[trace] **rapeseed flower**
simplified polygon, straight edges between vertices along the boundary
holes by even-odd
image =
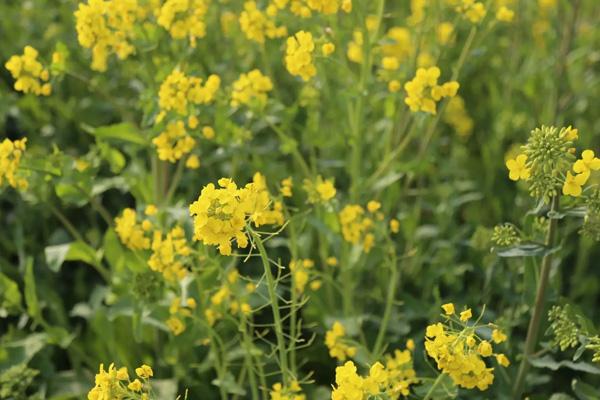
[[[7,138],[0,142],[0,187],[2,187],[5,182],[10,186],[14,188],[23,189],[27,188],[28,184],[26,179],[19,176],[19,168],[22,157],[26,149],[27,138],[13,141]]]
[[[47,69],[39,62],[37,58],[39,54],[37,50],[30,46],[26,46],[23,51],[23,55],[14,55],[5,63],[5,67],[11,74],[15,80],[14,89],[24,93],[32,93],[38,96],[47,96],[51,94],[52,88],[49,82],[50,75]]]

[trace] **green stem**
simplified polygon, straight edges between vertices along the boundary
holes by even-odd
[[[274,326],[276,337],[279,356],[279,361],[282,374],[282,379],[285,387],[287,384],[288,369],[287,362],[287,355],[283,331],[282,321],[278,304],[278,298],[276,292],[276,283],[272,273],[269,259],[260,235],[249,228],[248,229],[258,249],[262,262],[266,278],[267,278],[267,287],[271,304],[274,321]]]
[[[163,204],[168,206],[183,175],[185,164],[185,158],[178,161],[175,173],[169,185],[166,196],[163,200]]]
[[[443,373],[440,373],[428,391],[423,400],[427,400],[431,399],[432,394],[434,393],[434,389],[438,386],[441,381],[441,380],[444,375]]]
[[[297,147],[297,143],[296,142],[291,151],[293,157],[300,166],[302,170],[306,177],[310,177],[312,175],[310,169],[307,164],[302,155],[299,151]],[[280,140],[284,143],[289,143],[295,140],[291,138],[278,127],[267,119],[265,119],[270,128],[277,134]]]
[[[255,372],[253,368],[252,355],[252,342],[250,337],[248,333],[248,326],[249,326],[245,317],[243,317],[242,324],[242,331],[245,350],[244,358],[250,384],[250,387],[252,395],[252,400],[259,400],[259,395],[258,386],[256,380]]]
[[[379,358],[385,336],[393,307],[393,304],[397,287],[398,276],[397,257],[395,253],[395,249],[390,239],[390,257],[391,275],[389,279],[387,294],[384,312],[382,320],[372,353],[375,358]]]
[[[549,276],[553,261],[553,252],[550,252],[544,256],[542,263],[540,276],[537,288],[533,312],[529,324],[523,355],[513,390],[513,398],[520,399],[524,391],[525,381],[529,367],[529,359],[535,351],[543,314],[544,314],[546,293],[549,282]],[[545,243],[547,250],[551,250],[554,246],[556,240],[558,221],[554,215],[559,209],[559,195],[555,195],[551,200],[550,223]]]

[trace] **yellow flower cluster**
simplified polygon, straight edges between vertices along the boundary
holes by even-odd
[[[474,123],[467,111],[463,98],[457,95],[449,100],[442,119],[453,128],[460,137],[468,137],[472,132]]]
[[[218,75],[210,75],[204,84],[202,79],[197,77],[187,76],[179,70],[175,69],[164,80],[159,90],[159,105],[161,109],[161,113],[157,119],[157,123],[164,118],[164,113],[170,111],[174,111],[181,115],[188,115],[188,104],[196,105],[209,104],[214,101],[217,92],[220,87],[221,80]]]
[[[247,38],[261,44],[264,44],[266,37],[271,39],[287,36],[287,28],[283,26],[278,27],[270,16],[258,9],[257,5],[255,1],[246,1],[244,4],[244,9],[241,13],[239,19],[240,28]]]
[[[515,14],[514,11],[505,6],[501,6],[497,9],[496,14],[496,18],[498,21],[505,22],[512,22]]]
[[[436,361],[438,369],[449,376],[456,385],[469,389],[477,388],[482,391],[486,390],[494,381],[494,368],[486,365],[484,359],[493,356],[498,364],[505,367],[509,365],[508,358],[503,354],[494,352],[493,346],[490,342],[479,337],[476,330],[483,327],[481,326],[467,324],[472,315],[471,309],[466,309],[457,316],[454,304],[448,303],[442,306],[447,322],[446,324],[438,323],[430,325],[426,328],[425,343],[426,353]],[[492,334],[492,340],[497,344],[506,340],[506,335],[495,328]],[[454,329],[457,325],[461,329]]]
[[[292,197],[293,185],[293,179],[291,176],[281,181],[281,183],[280,192],[283,197]]]
[[[365,252],[369,252],[373,246],[375,241],[375,235],[371,232],[374,222],[371,217],[365,215],[365,210],[359,205],[347,205],[339,212],[339,219],[344,240],[355,245],[361,243]]]
[[[48,83],[50,76],[49,72],[37,59],[39,53],[36,49],[30,46],[26,46],[22,55],[13,55],[5,64],[5,66],[15,80],[14,89],[26,93],[32,93],[39,96],[47,96],[51,94],[52,88],[50,83]]]
[[[344,362],[347,358],[355,356],[357,351],[356,347],[347,344],[345,339],[346,331],[343,325],[339,321],[335,321],[331,329],[326,332],[325,341],[326,346],[328,347],[330,356],[339,360]]]
[[[386,43],[382,45],[381,50],[383,56],[382,65],[387,69],[397,69],[399,65],[409,58],[412,53],[413,53],[414,49],[410,31],[406,28],[402,27],[392,27],[387,33],[385,37]],[[395,68],[386,68],[386,63],[395,63]]]
[[[563,185],[562,191],[564,195],[569,195],[575,197],[579,197],[582,193],[582,187],[587,183],[592,171],[596,171],[600,170],[600,159],[596,157],[593,150],[587,149],[582,152],[581,159],[578,159],[574,164],[572,168],[574,174],[567,170],[565,181]]]
[[[95,377],[95,385],[88,393],[87,400],[119,400],[132,399],[147,400],[149,397],[150,387],[149,378],[153,376],[152,368],[147,365],[143,365],[135,370],[137,375],[140,379],[136,378],[131,381],[126,367],[116,368],[112,362],[107,370],[104,369],[104,365],[100,363],[99,371]]]
[[[183,320],[187,317],[191,316],[197,305],[195,300],[192,298],[187,298],[184,303],[180,297],[175,297],[171,302],[169,309],[170,318],[165,322],[170,331],[176,336],[177,336],[184,332],[186,328],[186,326]]]
[[[411,13],[407,19],[407,23],[412,26],[418,25],[424,20],[425,14],[425,9],[427,5],[427,0],[411,0],[410,5]]]
[[[161,273],[167,281],[174,282],[185,278],[188,272],[181,259],[190,255],[191,251],[185,237],[185,232],[180,226],[176,226],[163,237],[163,233],[158,230],[154,231],[151,248],[153,252],[148,262],[149,267],[153,270]]]
[[[353,39],[349,42],[347,52],[347,56],[349,60],[355,63],[361,64],[363,61],[363,47],[364,41],[363,32],[360,30],[354,30],[353,35]]]
[[[135,22],[146,17],[147,11],[139,5],[137,0],[89,0],[87,4],[80,3],[78,9],[75,13],[77,34],[79,43],[85,48],[92,49],[92,69],[101,72],[106,71],[108,55],[115,53],[120,60],[125,59],[135,52],[135,48],[131,43],[135,33]]]
[[[289,268],[293,278],[294,289],[297,293],[302,294],[310,280],[311,270],[313,270],[314,265],[314,261],[307,259],[300,260],[294,260],[290,261]],[[310,284],[310,288],[313,290],[318,290],[321,286],[321,280],[313,280]]]
[[[255,104],[260,107],[264,106],[267,101],[267,93],[273,89],[273,85],[271,79],[261,73],[258,69],[255,69],[247,73],[241,74],[239,78],[233,83],[233,89],[231,97],[231,105],[234,107],[244,104],[250,105]]]
[[[418,382],[412,363],[412,353],[408,350],[400,351],[396,349],[394,356],[386,355],[386,366],[379,362],[371,366],[368,376],[362,377],[357,373],[357,369],[352,361],[348,361],[342,366],[336,368],[336,386],[332,394],[332,400],[364,400],[372,398],[385,398],[396,399],[400,397],[407,397],[410,393],[410,386]]]
[[[172,38],[177,39],[189,38],[191,47],[195,47],[197,38],[203,38],[206,34],[206,28],[205,17],[208,11],[209,0],[167,0],[160,8],[157,12],[157,20],[158,24],[168,31]]]
[[[0,187],[4,186],[4,182],[14,188],[23,189],[27,188],[28,184],[24,178],[18,176],[18,172],[21,159],[26,147],[27,137],[20,140],[11,141],[10,139],[5,138],[0,144]]]
[[[440,45],[445,45],[451,42],[453,38],[454,34],[454,25],[450,22],[443,22],[438,24],[436,28],[436,37]]]
[[[146,237],[146,233],[152,226],[149,220],[145,220],[140,224],[137,223],[137,214],[135,210],[130,208],[126,208],[120,217],[115,218],[115,231],[123,244],[130,249],[135,250],[150,249],[150,239]]]
[[[221,254],[226,255],[231,255],[231,241],[235,239],[239,248],[245,248],[249,242],[244,230],[247,221],[251,221],[257,226],[268,224],[283,224],[283,215],[281,211],[281,204],[276,203],[274,208],[270,208],[270,196],[267,190],[264,178],[259,172],[253,177],[253,182],[248,184],[243,188],[239,188],[231,179],[223,178],[218,181],[220,188],[211,183],[203,188],[199,197],[190,207],[190,213],[194,218],[194,238],[208,245],[217,245]]]
[[[281,10],[289,6],[290,11],[295,15],[304,18],[312,17],[312,12],[314,11],[329,15],[337,13],[340,9],[349,14],[352,10],[352,0],[271,0],[274,7],[277,9]]]
[[[459,87],[459,83],[455,81],[450,81],[438,86],[438,79],[441,74],[440,68],[434,66],[429,68],[419,68],[416,73],[416,76],[404,85],[407,95],[404,102],[410,107],[412,112],[422,111],[427,112],[432,114],[436,114],[436,102],[446,97],[454,97],[457,93]]]
[[[447,0],[448,3],[455,7],[456,12],[460,13],[472,23],[475,24],[480,23],[484,18],[487,12],[483,3],[475,0]]]
[[[323,179],[319,174],[315,181],[306,178],[303,182],[303,189],[307,192],[308,196],[308,202],[313,204],[318,203],[325,203],[334,198],[336,194],[336,190],[332,180],[330,179]]]
[[[294,76],[299,76],[306,82],[316,75],[316,68],[313,62],[313,54],[315,46],[311,32],[299,31],[295,35],[288,38],[287,41],[285,61],[287,70]]]
[[[272,390],[270,392],[270,400],[306,400],[306,396],[302,393],[301,388],[298,382],[294,380],[287,387],[282,385],[281,383],[276,383],[272,386]]]
[[[210,305],[205,309],[204,314],[208,323],[212,326],[223,316],[223,312],[227,310],[234,315],[240,313],[245,316],[249,316],[253,311],[248,301],[249,296],[256,290],[255,284],[251,282],[244,284],[240,277],[238,271],[234,268],[227,273],[224,282],[214,294],[210,298]]]
[[[164,161],[168,161],[174,163],[193,150],[196,142],[191,136],[187,134],[184,123],[181,120],[167,124],[166,129],[157,136],[152,142],[156,146],[159,158]]]

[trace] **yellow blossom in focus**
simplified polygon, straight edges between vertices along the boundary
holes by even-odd
[[[267,14],[258,9],[256,1],[246,1],[244,4],[244,9],[241,13],[239,19],[239,23],[242,31],[247,38],[261,44],[265,43],[265,38],[275,38],[282,37],[287,35],[287,30],[285,26],[277,27],[273,19]]]
[[[130,208],[126,208],[120,217],[115,218],[115,231],[123,244],[130,249],[135,250],[139,250],[148,249],[150,246],[150,238],[145,237],[145,233],[141,225],[137,223],[137,214],[135,210]]]
[[[375,238],[371,231],[373,224],[373,219],[364,216],[365,212],[363,208],[359,205],[347,205],[339,212],[339,219],[344,240],[355,245],[362,244],[364,250],[367,252],[372,248]]]
[[[153,371],[151,367],[145,364],[143,364],[143,365],[135,369],[136,374],[141,378],[147,379],[153,376]]]
[[[573,166],[573,171],[579,174],[594,171],[600,170],[600,158],[596,158],[594,151],[589,149],[582,152],[581,159],[577,160]]]
[[[26,46],[23,51],[23,55],[14,55],[5,63],[5,67],[11,74],[15,80],[14,89],[24,93],[32,93],[38,96],[47,96],[51,94],[52,84],[48,83],[49,77],[49,73],[37,59],[38,55],[38,51],[30,46]]]
[[[442,309],[443,309],[446,315],[453,315],[455,312],[455,308],[453,303],[448,303],[443,305],[442,304]]]
[[[151,248],[153,252],[148,262],[148,266],[153,270],[161,273],[167,281],[175,282],[184,278],[187,276],[187,269],[185,268],[183,259],[191,254],[191,250],[185,237],[185,232],[180,226],[176,226],[165,235],[160,231],[155,231],[153,237]]]
[[[446,97],[455,97],[459,87],[458,82],[454,81],[447,82],[439,86],[437,82],[441,72],[438,67],[431,67],[429,68],[419,68],[416,73],[415,77],[404,85],[407,95],[405,102],[410,108],[412,112],[422,111],[436,115],[436,102]]]
[[[208,11],[209,0],[166,0],[157,11],[157,24],[167,30],[173,39],[189,39],[190,47],[195,47],[197,39],[205,37],[206,33],[206,26],[205,17]]]
[[[468,321],[472,316],[472,312],[470,308],[465,310],[460,313],[460,320],[464,322],[464,321]]]
[[[510,159],[506,161],[506,166],[509,171],[509,178],[514,181],[523,180],[529,179],[531,172],[527,165],[527,155],[523,154],[519,154],[515,159]]]
[[[507,336],[504,333],[497,329],[494,329],[492,332],[492,341],[493,339],[494,343],[499,344],[507,340]]]
[[[0,142],[0,188],[6,183],[13,188],[23,189],[27,188],[28,184],[25,178],[19,177],[19,168],[22,156],[26,149],[27,138],[13,141],[6,138]]]
[[[258,69],[255,69],[246,74],[241,74],[239,78],[233,83],[233,89],[231,103],[232,106],[236,107],[242,104],[250,105],[252,104],[256,104],[260,107],[264,106],[267,101],[267,93],[273,89],[273,85],[271,79],[268,77],[263,75]]]
[[[306,82],[316,75],[316,68],[313,62],[313,54],[315,46],[311,32],[299,31],[293,36],[287,39],[285,62],[287,70],[294,76],[299,76]]]
[[[586,171],[578,174],[573,175],[568,170],[566,177],[562,190],[563,194],[575,197],[579,197],[582,192],[582,187],[588,180],[590,175],[590,171]]]
[[[140,380],[139,379],[135,379],[135,380],[128,384],[128,388],[133,391],[136,392],[137,392],[141,391],[142,387],[142,384]]]

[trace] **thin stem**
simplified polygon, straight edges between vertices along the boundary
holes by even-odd
[[[278,304],[278,300],[275,289],[276,287],[276,283],[272,273],[270,264],[266,250],[259,234],[248,228],[249,231],[258,249],[263,265],[267,282],[267,287],[271,304],[274,321],[274,325],[279,356],[279,361],[282,374],[282,380],[285,387],[287,384],[287,375],[288,371],[287,362],[287,355],[283,331],[283,327]]]
[[[543,258],[540,277],[537,288],[536,297],[533,312],[529,324],[523,355],[513,390],[513,398],[520,399],[524,391],[525,381],[529,367],[529,359],[534,353],[544,312],[545,300],[546,293],[549,282],[549,277],[553,259],[553,252],[548,252]],[[553,249],[556,239],[558,221],[553,214],[559,211],[559,195],[555,195],[552,199],[550,213],[550,222],[545,244],[548,250]]]
[[[242,330],[245,352],[244,356],[246,368],[248,372],[248,376],[252,395],[252,400],[259,400],[259,393],[255,373],[253,368],[252,355],[251,348],[252,350],[252,342],[250,337],[248,333],[248,329],[249,325],[245,317],[243,317],[242,324]]]
[[[306,177],[310,177],[312,175],[310,169],[307,164],[302,155],[299,151],[297,147],[297,143],[293,147],[292,152],[292,156],[300,166],[302,170]],[[265,119],[270,128],[277,134],[279,138],[283,143],[288,143],[294,140],[291,138],[278,127],[267,119]]]
[[[375,358],[378,358],[382,349],[383,343],[389,322],[391,314],[393,308],[393,304],[397,287],[398,275],[397,257],[395,253],[395,249],[390,239],[390,260],[391,274],[388,285],[387,294],[384,312],[382,320],[372,353]]]
[[[163,201],[163,205],[169,205],[170,202],[180,181],[182,177],[185,165],[185,160],[181,158],[178,162],[175,173],[171,181],[166,195]]]
[[[429,400],[434,392],[435,388],[438,386],[441,381],[441,380],[444,375],[443,373],[440,373],[428,391],[423,400]]]

